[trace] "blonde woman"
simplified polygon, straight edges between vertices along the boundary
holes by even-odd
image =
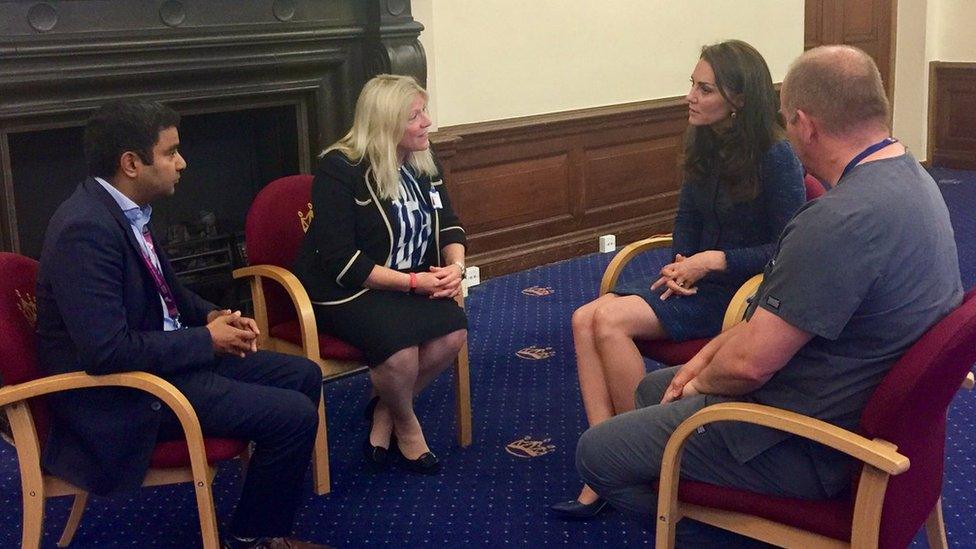
[[[435,474],[442,465],[428,447],[412,405],[413,399],[453,361],[466,337],[467,317],[453,299],[459,292],[464,267],[465,233],[453,210],[439,171],[429,148],[427,130],[431,123],[426,109],[428,94],[412,77],[380,74],[366,83],[358,99],[353,126],[344,137],[321,153],[311,193],[314,215],[294,270],[311,296],[319,326],[363,351],[369,364],[373,393],[365,412],[371,428],[364,445],[364,456],[372,469],[388,466],[390,453],[399,453],[397,464],[414,473]]]

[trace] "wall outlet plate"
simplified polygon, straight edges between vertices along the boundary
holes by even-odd
[[[465,273],[464,282],[466,287],[471,287],[480,284],[480,268],[476,266],[471,266],[466,268]]]
[[[613,252],[616,248],[615,235],[604,235],[599,237],[599,251],[602,253]]]

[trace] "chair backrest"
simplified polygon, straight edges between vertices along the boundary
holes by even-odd
[[[810,174],[806,174],[804,178],[804,182],[806,194],[806,200],[808,201],[816,199],[825,194],[826,190],[823,184],[817,178]]]
[[[35,292],[38,264],[35,260],[12,253],[0,252],[0,385],[15,385],[42,377],[37,358],[36,324],[37,316],[36,296]],[[42,399],[33,399],[30,404],[35,426],[42,442],[47,429],[47,413]],[[6,421],[5,415],[1,420]]]
[[[259,192],[248,211],[245,224],[245,242],[249,265],[270,264],[291,269],[313,214],[311,204],[311,186],[313,178],[309,175],[294,175],[277,179],[269,183]],[[295,312],[285,291],[276,284],[271,283],[263,285],[270,327],[295,318]]]
[[[0,252],[0,333],[0,381],[4,385],[12,385],[36,379],[41,376],[37,364],[36,333],[36,306],[35,289],[38,264],[35,260],[15,254]]]
[[[882,513],[879,547],[904,547],[908,545],[931,511],[942,490],[946,419],[947,407],[976,361],[976,289],[968,291],[960,306],[926,332],[895,364],[872,395],[861,417],[862,434],[870,438],[879,437],[898,445],[898,451],[910,459],[910,469],[890,479]]]

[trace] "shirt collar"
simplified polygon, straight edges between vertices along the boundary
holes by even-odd
[[[141,207],[125,195],[112,185],[100,177],[93,178],[111,195],[131,224],[141,233],[151,217],[152,209],[149,205]]]

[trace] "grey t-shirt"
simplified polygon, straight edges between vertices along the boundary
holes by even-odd
[[[765,385],[741,400],[792,410],[854,431],[867,401],[890,367],[928,328],[958,306],[963,296],[956,247],[947,209],[936,183],[909,153],[856,166],[830,192],[800,209],[780,236],[777,253],[765,268],[765,278],[746,317],[750,318],[757,304],[795,327],[814,335]],[[718,425],[734,455],[744,462],[787,437],[778,431],[742,424],[727,423]],[[824,487],[831,493],[843,488],[847,478],[846,461],[819,445],[810,445]]]

